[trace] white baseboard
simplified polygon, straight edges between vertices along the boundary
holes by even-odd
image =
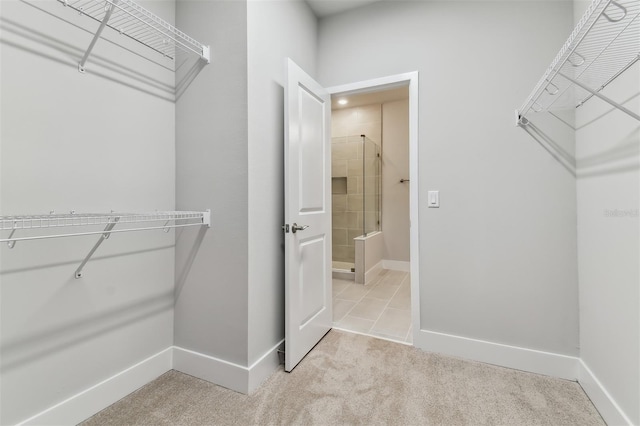
[[[248,368],[237,364],[194,351],[174,346],[173,351],[174,360],[173,367],[176,370],[184,373],[219,385],[238,392],[244,393],[248,393]]]
[[[280,358],[277,351],[284,348],[284,339],[268,351],[259,359],[252,364],[249,368],[249,379],[248,392],[250,393],[257,389],[257,388],[279,368],[280,364]]]
[[[365,273],[364,278],[364,284],[368,283],[374,276],[378,275],[381,270],[384,269],[383,266],[383,261],[381,261],[377,263]]]
[[[585,392],[589,397],[607,424],[612,425],[632,425],[631,421],[602,384],[588,367],[581,358],[579,361],[579,382]]]
[[[410,272],[410,262],[405,261],[389,260],[382,260],[382,267],[383,269],[387,269],[405,272]]]
[[[172,348],[170,347],[79,393],[17,424],[20,425],[48,425],[77,424],[93,415],[134,391],[150,382],[166,372],[172,370]]]
[[[468,359],[515,369],[571,380],[577,380],[579,358],[570,356],[484,341],[425,330],[414,333],[414,346],[424,350]]]
[[[20,425],[50,425],[77,424],[95,414],[167,372],[174,369],[242,393],[248,393],[254,390],[270,376],[280,365],[277,351],[285,344],[283,339],[251,365],[246,367],[182,348],[173,346],[166,349],[61,402],[17,424]]]
[[[174,346],[173,367],[176,370],[213,383],[241,393],[247,394],[254,390],[279,367],[279,361],[277,350],[285,344],[283,339],[249,367],[244,366],[190,350]]]
[[[284,339],[269,350],[249,367],[243,366],[179,347],[170,347],[79,393],[17,424],[20,425],[46,425],[77,424],[172,369],[180,371],[242,393],[249,393],[259,387],[279,366],[278,349],[284,345]],[[420,349],[540,374],[578,381],[607,423],[612,425],[633,424],[589,368],[581,359],[574,357],[424,330],[414,333],[414,346]]]

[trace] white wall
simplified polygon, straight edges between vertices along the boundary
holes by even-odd
[[[192,37],[211,43],[212,63],[200,70],[176,104],[176,204],[179,209],[212,209],[212,229],[201,235],[202,230],[190,229],[181,234],[176,245],[175,345],[211,357],[243,366],[247,366],[248,288],[248,230],[247,97],[247,2],[233,1],[200,1],[179,0],[176,5],[176,23],[179,28],[188,28]]]
[[[382,2],[354,11],[320,20],[318,72],[321,84],[331,86],[417,70],[420,74],[419,161],[420,189],[420,283],[421,329],[567,355],[578,355],[575,177],[513,123],[513,110],[524,100],[572,29],[572,3],[557,2]],[[441,208],[426,209],[426,190],[440,189]]]
[[[89,59],[84,76],[77,71],[77,63],[90,41],[97,24],[56,2],[30,1],[3,1],[1,13],[1,109],[0,211],[2,215],[80,212],[174,210],[175,179],[173,65],[155,53],[106,30]],[[19,242],[10,251],[4,243],[0,248],[1,334],[1,424],[12,424],[36,414],[171,346],[173,335],[174,234],[153,231],[115,234],[101,246],[84,269],[84,277],[76,281],[74,271],[99,237],[93,236]],[[173,1],[143,3],[150,9],[171,22],[174,16]]]
[[[290,57],[313,75],[315,70],[316,20],[306,4],[298,1],[275,2],[269,1],[225,1],[207,2],[179,0],[177,4],[177,22],[200,38],[212,42],[213,63],[201,70],[177,103],[177,206],[195,205],[213,210],[213,228],[202,239],[195,231],[185,233],[177,242],[175,345],[232,365],[242,374],[249,374],[248,384],[228,385],[239,390],[249,390],[273,370],[273,363],[267,365],[254,377],[249,369],[266,354],[271,354],[277,367],[275,347],[284,338],[284,262],[282,229],[283,219],[283,107],[285,58]]]
[[[400,179],[409,179],[409,105],[408,100],[401,100],[382,104],[382,130],[383,134],[382,163],[382,219],[381,223],[384,236],[384,246],[383,259],[410,262],[410,225],[409,216],[410,198],[409,194],[410,182],[401,183]]]
[[[317,21],[307,4],[298,0],[283,1],[253,0],[247,3],[248,75],[248,114],[249,232],[249,364],[253,363],[284,338],[284,239],[281,227],[284,223],[284,116],[285,59],[289,57],[314,78],[316,70]]]
[[[580,355],[583,361],[633,424],[640,424],[640,272],[638,264],[640,257],[640,126],[637,120],[593,97],[582,107],[577,110],[576,137],[579,277],[580,287]],[[620,102],[633,111],[640,114],[640,65],[636,64],[613,82],[601,93]],[[606,405],[596,404],[608,424],[622,424],[624,421],[620,414]],[[586,6],[576,2],[576,16],[580,15]],[[585,388],[588,392],[593,390],[587,381]],[[596,395],[590,395],[597,402]]]

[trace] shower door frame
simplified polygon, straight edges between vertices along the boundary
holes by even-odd
[[[411,310],[413,342],[414,347],[419,342],[420,328],[419,247],[419,194],[418,161],[419,138],[418,129],[418,101],[419,91],[418,84],[419,76],[418,71],[405,73],[326,88],[327,92],[332,96],[337,94],[348,95],[385,90],[398,87],[409,86],[409,173],[411,182],[410,189],[410,236]]]

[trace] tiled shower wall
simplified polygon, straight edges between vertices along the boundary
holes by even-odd
[[[374,177],[363,177],[363,151],[361,134],[365,135],[379,146],[381,142],[382,117],[380,103],[359,107],[339,109],[332,111],[332,154],[333,250],[333,261],[355,263],[355,245],[354,238],[363,234],[363,221],[365,213],[371,216],[368,220],[374,220],[374,212],[362,212],[363,194],[363,186],[367,187],[367,193],[374,188]],[[372,181],[365,184],[365,178]]]

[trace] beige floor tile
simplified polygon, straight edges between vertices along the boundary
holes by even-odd
[[[381,269],[377,274],[371,277],[367,283],[372,283],[370,282],[378,281],[384,277],[388,271],[388,270]]]
[[[353,284],[353,281],[343,280],[334,278],[332,281],[332,293],[333,297],[336,297],[350,285]]]
[[[338,299],[333,299],[333,323],[338,322],[344,318],[354,306],[356,306],[357,302],[348,300]]]
[[[344,329],[364,333],[397,341],[412,343],[411,324],[411,299],[410,274],[406,272],[387,270],[381,270],[378,274],[369,280],[365,286],[348,281],[334,279],[334,326]]]
[[[409,282],[405,281],[403,281],[403,282],[399,289],[398,290],[398,294],[400,294],[405,295],[410,297],[411,293],[411,287]]]
[[[399,287],[395,286],[376,284],[370,291],[366,296],[370,298],[374,298],[387,301],[391,300],[397,291]]]
[[[405,278],[407,277],[408,273],[399,271],[388,271],[380,280],[378,284],[380,285],[393,286],[400,286]]]
[[[407,273],[407,274],[404,278],[402,282],[402,284],[405,284],[410,285],[411,283],[411,277],[410,273]]]
[[[370,320],[377,320],[387,305],[387,301],[365,297],[359,302],[353,308],[349,314],[351,316],[362,318]]]
[[[338,327],[343,328],[347,330],[365,333],[368,333],[371,329],[375,321],[361,318],[354,317],[347,315],[340,321],[335,325]]]
[[[409,343],[413,343],[413,339],[412,326],[411,326],[408,331],[407,336],[405,340],[405,341]]]
[[[372,328],[372,331],[385,334],[390,336],[394,336],[404,341],[411,325],[411,312],[408,311],[390,308],[386,308],[380,317]]]
[[[411,310],[411,294],[409,285],[403,283],[400,287],[391,300],[388,307],[392,308],[404,310]]]
[[[379,283],[380,281],[384,276],[385,275],[380,275],[378,274],[368,279],[365,283],[366,286],[372,287]]]
[[[346,287],[340,294],[340,299],[356,301],[360,301],[367,293],[369,293],[370,289],[361,284],[357,284],[353,283]]]

